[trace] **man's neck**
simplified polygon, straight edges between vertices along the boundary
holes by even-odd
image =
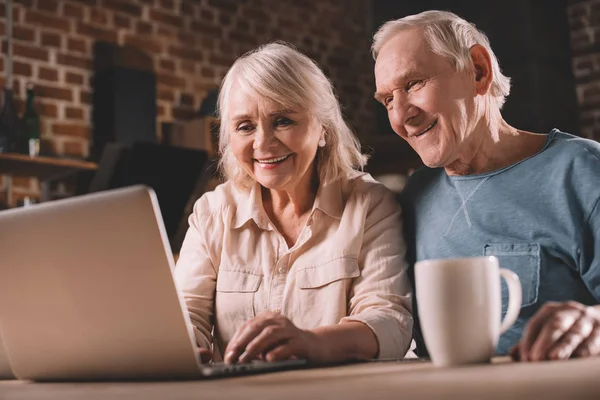
[[[477,132],[473,132],[463,144],[460,150],[460,156],[453,162],[445,167],[446,173],[451,176],[481,174],[501,169],[514,164],[535,154],[541,150],[545,142],[546,136],[516,129],[500,118],[499,123],[491,125],[486,122],[482,124]]]

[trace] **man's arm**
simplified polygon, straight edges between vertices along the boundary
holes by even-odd
[[[581,276],[588,288],[599,304],[589,306],[573,301],[566,302],[548,303],[541,308],[526,325],[521,341],[511,352],[514,358],[518,358],[522,361],[538,361],[550,359],[566,359],[574,357],[600,356],[600,198],[594,205],[581,231],[582,233],[579,264]]]

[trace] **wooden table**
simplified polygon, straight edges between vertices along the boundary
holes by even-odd
[[[362,399],[374,400],[385,399],[532,399],[600,399],[600,357],[593,358],[555,362],[529,363],[513,363],[507,358],[495,358],[491,364],[449,368],[438,368],[428,363],[370,363],[318,369],[300,370],[208,381],[155,382],[65,383],[38,383],[15,381],[0,382],[0,400],[33,399],[67,400],[72,399],[236,399],[284,400],[291,399],[341,399],[345,400]]]
[[[7,192],[7,202],[11,205],[12,185],[12,176],[37,177],[40,183],[41,200],[45,201],[49,200],[49,193],[50,183],[55,180],[62,179],[75,172],[85,170],[93,171],[99,167],[96,163],[79,160],[44,156],[32,157],[24,154],[8,153],[0,153],[0,174],[4,174],[8,177]]]

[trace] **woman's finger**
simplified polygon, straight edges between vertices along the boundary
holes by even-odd
[[[285,342],[271,350],[266,354],[266,360],[270,362],[277,361],[282,361],[290,359],[296,357],[296,352],[293,344],[289,342]]]
[[[271,321],[263,318],[254,318],[243,325],[236,333],[226,348],[224,360],[227,363],[235,363],[243,353],[248,343],[262,331]]]
[[[227,363],[235,363],[244,352],[249,342],[261,333],[266,326],[279,323],[278,322],[283,316],[273,313],[264,313],[246,322],[236,333],[226,348],[224,360]]]
[[[286,327],[278,325],[268,325],[253,339],[247,345],[244,352],[244,358],[240,357],[240,362],[245,362],[256,358],[261,354],[266,353],[273,348],[278,346],[282,342],[292,339],[297,333],[295,327]]]

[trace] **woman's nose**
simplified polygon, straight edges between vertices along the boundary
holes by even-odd
[[[273,147],[276,142],[275,135],[273,129],[259,125],[256,129],[255,133],[254,138],[253,148],[257,150],[266,149]]]

